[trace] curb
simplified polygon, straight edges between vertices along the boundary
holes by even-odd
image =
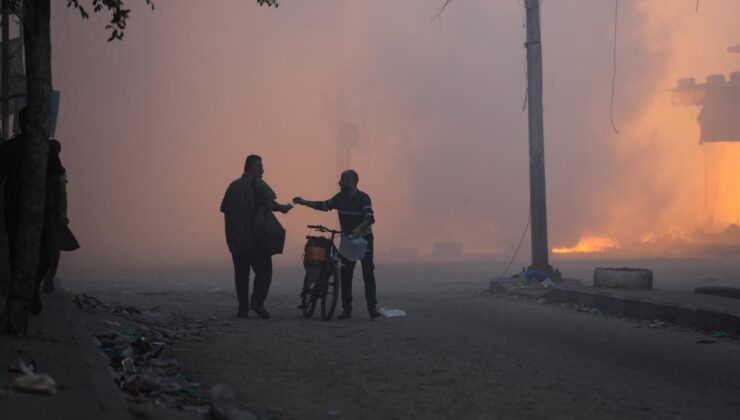
[[[85,361],[85,365],[89,370],[89,383],[91,390],[95,395],[96,404],[101,416],[105,416],[106,420],[121,419],[130,419],[134,418],[119,390],[115,385],[106,357],[95,344],[90,334],[90,330],[80,310],[74,303],[71,294],[65,290],[60,292],[70,306],[76,320],[73,332],[78,344],[80,358]]]
[[[681,304],[640,297],[623,296],[615,292],[611,292],[564,286],[556,286],[542,296],[549,302],[577,304],[596,308],[609,314],[648,320],[658,320],[683,326],[697,328],[707,331],[723,331],[730,334],[740,334],[740,312],[730,312],[693,304]]]
[[[81,312],[73,302],[70,294],[59,289],[52,294],[43,296],[43,311],[29,320],[29,334],[24,338],[0,337],[0,362],[10,364],[12,360],[35,360],[38,364],[40,373],[48,374],[57,382],[57,392],[50,395],[41,395],[11,390],[12,384],[18,374],[0,371],[0,384],[6,385],[2,397],[2,414],[11,413],[9,418],[20,419],[54,419],[63,418],[86,419],[124,420],[135,418],[119,392],[110,374],[104,357],[94,343]]]

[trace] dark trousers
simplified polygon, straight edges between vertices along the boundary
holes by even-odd
[[[373,235],[369,235],[363,238],[368,241],[368,244],[365,256],[361,261],[362,270],[365,292],[365,296],[368,309],[375,308],[377,304],[376,293],[376,285],[374,271],[373,251],[374,241]],[[344,310],[352,311],[352,283],[354,270],[356,265],[356,261],[350,261],[342,258],[341,279],[341,290],[342,302]]]
[[[251,308],[263,308],[265,300],[269,291],[272,275],[272,259],[270,255],[266,253],[257,251],[250,251],[248,252],[238,253],[232,254],[235,273],[235,283],[237,295],[239,303],[239,312],[248,312],[250,307],[249,291],[250,275],[250,269],[254,271],[254,289],[251,298]]]

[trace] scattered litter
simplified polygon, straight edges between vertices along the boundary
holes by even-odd
[[[138,376],[135,375],[131,376],[127,376],[123,378],[120,383],[121,390],[128,394],[132,396],[138,396],[141,391],[142,385],[140,380]]]
[[[382,316],[387,318],[396,317],[402,317],[406,316],[406,312],[404,310],[400,309],[390,309],[386,307],[382,307],[378,309],[378,311]]]
[[[335,409],[332,409],[327,411],[327,416],[332,417],[336,417],[340,416],[341,412]]]
[[[723,338],[727,336],[727,334],[723,331],[715,331],[713,335],[716,338]]]
[[[597,308],[591,308],[589,312],[590,312],[591,315],[599,316],[602,315],[602,311]]]
[[[123,359],[121,363],[122,365],[124,375],[133,375],[137,374],[134,361],[131,357],[126,357],[128,358]]]
[[[704,344],[712,344],[717,342],[717,340],[714,340],[705,339],[697,341],[697,343]]]
[[[668,326],[669,324],[656,319],[657,320],[650,321],[647,325],[648,328],[660,328]]]
[[[93,339],[109,360],[116,384],[129,401],[136,403],[148,403],[165,408],[197,412],[206,415],[211,404],[210,396],[203,393],[200,384],[193,382],[186,376],[179,372],[179,365],[177,359],[173,357],[171,345],[178,340],[203,340],[205,334],[214,333],[230,324],[213,316],[206,320],[196,320],[153,308],[140,308],[115,304],[107,305],[96,298],[85,295],[79,295],[74,299],[80,309],[86,312],[102,312],[114,314],[129,321],[125,323],[114,321],[103,322],[109,329],[102,331],[97,331],[92,334]],[[225,417],[229,419],[243,417]]]
[[[539,270],[531,269],[530,269],[523,273],[527,281],[536,280],[540,282],[543,282],[548,279],[548,278],[547,274]]]
[[[24,392],[42,394],[54,394],[56,391],[56,382],[49,374],[41,374],[35,373],[35,365],[33,369],[29,366],[21,362],[20,367],[23,373],[23,375],[15,379],[14,384],[14,389]]]
[[[538,287],[545,288],[549,289],[550,288],[554,286],[555,284],[553,281],[548,278],[545,279],[545,280],[540,283]]]
[[[125,307],[121,306],[117,306],[111,310],[111,312],[122,317],[127,318],[131,318],[132,316],[140,314],[141,312],[137,309],[131,306]]]
[[[498,284],[498,289],[502,289],[501,292],[505,291],[507,293],[517,289],[548,289],[552,288],[556,285],[554,281],[547,276],[547,274],[541,271],[531,269],[512,276],[508,279],[501,279],[493,283]]]

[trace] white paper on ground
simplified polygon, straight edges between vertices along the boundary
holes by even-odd
[[[382,307],[378,309],[378,311],[383,317],[401,317],[406,316],[406,312],[404,310],[400,309],[390,309],[386,307]]]

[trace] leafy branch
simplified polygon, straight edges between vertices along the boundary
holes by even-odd
[[[98,13],[102,11],[110,13],[111,19],[105,28],[110,32],[109,42],[115,40],[122,40],[125,33],[127,23],[130,17],[130,9],[125,8],[124,0],[91,0],[91,5],[93,13]],[[89,19],[90,15],[86,7],[79,2],[82,0],[67,0],[67,7],[78,10],[83,19]],[[257,0],[258,5],[277,8],[279,4],[278,0]],[[153,0],[144,0],[151,9],[154,10],[154,5]]]

